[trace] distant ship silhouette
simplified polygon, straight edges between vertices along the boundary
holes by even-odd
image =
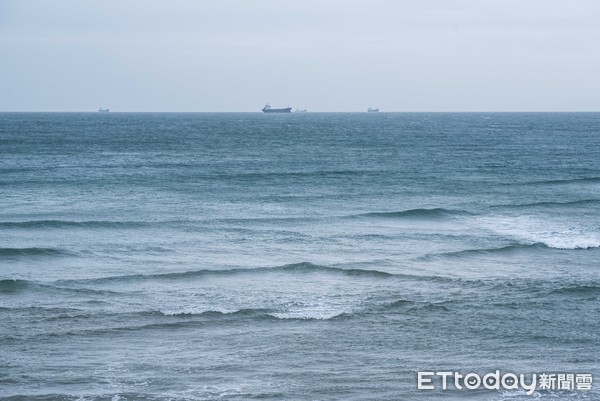
[[[266,104],[261,110],[265,113],[291,113],[291,107],[275,109],[276,108],[270,108],[272,107],[268,104]]]
[[[98,112],[108,112],[110,111],[107,107],[106,109],[101,107],[101,108],[98,109]]]

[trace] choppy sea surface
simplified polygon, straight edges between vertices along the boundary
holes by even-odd
[[[600,113],[447,113],[303,113],[277,116],[258,113],[171,114],[151,113],[1,113],[0,118],[0,400],[512,400],[599,400],[600,388]],[[592,391],[538,391],[530,397],[519,391],[417,391],[417,371],[489,372],[496,370],[519,373],[592,373],[595,381]]]

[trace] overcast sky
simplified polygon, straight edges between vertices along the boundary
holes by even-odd
[[[600,0],[263,0],[98,0],[38,0],[0,0],[0,111],[93,111],[102,106],[115,111],[257,111],[268,101],[273,107],[288,106],[316,111],[364,111],[368,107],[379,107],[383,111],[600,111]]]

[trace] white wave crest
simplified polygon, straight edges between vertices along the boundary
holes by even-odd
[[[507,216],[482,217],[478,222],[485,228],[523,243],[531,244],[540,243],[554,249],[587,249],[600,247],[600,228],[592,221],[585,221],[565,218],[545,218],[541,216],[524,215],[518,216]]]

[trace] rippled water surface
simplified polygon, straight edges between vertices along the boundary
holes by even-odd
[[[84,114],[2,113],[0,121],[0,398],[11,400],[433,400],[441,399],[508,400],[532,399],[521,393],[497,391],[463,392],[417,391],[416,371],[431,370],[592,373],[600,381],[600,114],[485,114],[307,113],[284,115],[243,114]],[[599,400],[599,390],[588,392],[536,392],[534,399]]]

